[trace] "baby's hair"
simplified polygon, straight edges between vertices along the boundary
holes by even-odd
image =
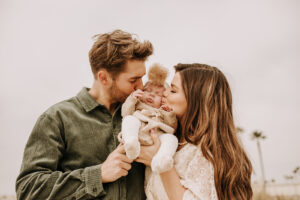
[[[149,70],[148,75],[149,82],[151,82],[156,85],[160,85],[164,86],[165,85],[165,81],[168,75],[168,69],[157,63],[151,66]]]

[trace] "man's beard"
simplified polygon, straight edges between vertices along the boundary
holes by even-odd
[[[118,103],[117,102],[123,103],[129,95],[124,93],[125,92],[122,92],[116,84],[114,81],[110,89],[111,93],[111,98],[112,102]]]

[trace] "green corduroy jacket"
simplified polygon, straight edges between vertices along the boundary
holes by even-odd
[[[112,116],[105,106],[101,105],[92,97],[88,94],[88,88],[83,88],[76,96],[70,99],[54,105],[41,115],[35,125],[29,138],[25,148],[21,169],[16,181],[16,186],[17,198],[21,200],[76,200],[102,199],[119,200],[138,200],[145,199],[144,186],[144,174],[145,168],[143,164],[133,162],[131,169],[126,177],[122,177],[115,182],[105,183],[101,183],[101,164],[105,161],[107,157],[118,145],[117,135],[120,131],[121,127],[121,104]]]

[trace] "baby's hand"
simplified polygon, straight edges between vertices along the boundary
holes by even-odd
[[[172,108],[169,107],[165,104],[160,107],[163,111],[164,110],[168,112],[172,111]]]
[[[164,96],[162,99],[162,104],[160,108],[160,109],[164,110],[168,112],[172,111],[172,107],[171,109],[167,104],[166,99]]]
[[[139,90],[134,90],[136,91],[132,92],[132,94],[131,94],[133,98],[137,99],[143,95],[144,93],[142,90],[138,89]]]

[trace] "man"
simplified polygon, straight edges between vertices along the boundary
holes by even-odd
[[[54,105],[40,116],[29,138],[25,150],[21,170],[16,182],[17,199],[57,200],[94,199],[125,199],[136,200],[145,199],[144,188],[144,165],[134,162],[125,156],[124,146],[118,144],[117,136],[120,131],[121,121],[121,104],[132,91],[143,88],[142,79],[145,73],[145,61],[153,52],[152,44],[148,41],[140,42],[127,33],[119,30],[109,33],[98,35],[97,39],[89,53],[90,64],[94,77],[94,82],[91,88],[83,88],[75,97]]]

